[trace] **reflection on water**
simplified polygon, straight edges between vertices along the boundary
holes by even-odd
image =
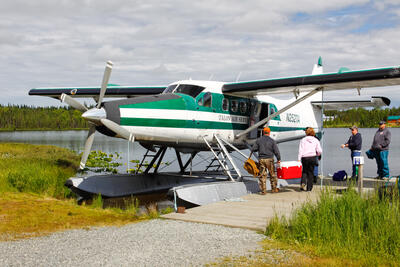
[[[73,150],[79,153],[82,152],[88,131],[23,131],[19,132],[0,132],[0,142],[21,142],[25,143],[55,145]],[[324,175],[332,174],[338,170],[344,169],[351,174],[350,150],[346,149],[341,149],[340,145],[346,142],[351,134],[350,130],[341,128],[335,128],[333,129],[325,129],[324,139],[322,139],[323,151],[323,158],[321,165]],[[107,153],[112,153],[117,152],[122,156],[124,165],[120,167],[119,172],[125,172],[128,165],[127,160],[141,159],[146,150],[136,142],[128,144],[126,140],[108,137],[96,132],[92,150],[101,150]],[[397,163],[400,158],[400,128],[391,128],[392,138],[389,154],[389,165],[391,175],[400,175],[400,165]],[[368,150],[372,142],[376,129],[366,128],[360,129],[363,139],[363,154],[365,158],[364,173],[367,177],[376,177],[376,163],[365,156],[364,151]],[[282,161],[297,160],[298,145],[300,141],[293,141],[284,143],[278,145],[282,156]],[[195,160],[193,164],[193,170],[203,170],[206,165],[205,160],[211,158],[211,152],[200,153],[200,157]],[[167,152],[163,162],[174,162],[169,166],[163,170],[176,171],[178,167],[174,150],[170,149]],[[243,157],[235,152],[234,157],[238,164],[242,166]],[[184,162],[190,157],[184,154],[183,160]],[[244,154],[250,154],[246,150]],[[132,169],[133,164],[129,163]]]

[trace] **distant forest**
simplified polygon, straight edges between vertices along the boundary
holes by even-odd
[[[77,110],[67,107],[42,107],[20,106],[11,105],[5,106],[0,105],[0,130],[4,131],[25,130],[60,130],[83,129],[88,129],[88,124],[81,116],[81,112]],[[356,125],[362,128],[375,128],[380,120],[386,120],[389,115],[400,115],[400,107],[396,108],[386,109],[380,109],[380,108],[369,110],[361,108],[342,111],[325,111],[325,116],[332,118],[324,122],[324,127],[348,127],[352,125]]]
[[[11,105],[5,106],[0,105],[0,130],[4,131],[25,130],[60,130],[83,129],[87,129],[89,124],[81,117],[82,113],[79,111],[71,108],[61,107],[36,107]]]
[[[361,128],[374,128],[378,127],[379,121],[384,120],[386,121],[388,116],[395,115],[400,115],[400,107],[396,108],[386,109],[377,108],[369,110],[362,108],[352,109],[344,111],[325,111],[325,116],[332,118],[324,121],[324,127],[330,128],[331,127],[349,127],[355,125]]]

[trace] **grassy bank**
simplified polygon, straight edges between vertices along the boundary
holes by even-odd
[[[305,204],[293,214],[292,218],[276,218],[269,223],[266,234],[275,240],[293,246],[297,249],[319,257],[347,259],[357,265],[369,266],[386,265],[395,265],[400,262],[400,204],[398,190],[391,197],[379,198],[378,194],[374,194],[361,198],[354,190],[350,190],[339,197],[329,191],[324,191],[318,202]]]
[[[138,202],[131,201],[127,204],[125,209],[111,208],[103,209],[103,202],[101,198],[95,198],[90,206],[78,206],[72,192],[64,186],[66,179],[75,175],[79,162],[79,156],[69,150],[52,146],[21,144],[0,143],[0,241],[44,235],[52,232],[76,228],[85,228],[93,226],[118,225],[134,222],[159,216],[155,206],[149,207],[147,213],[138,213]]]
[[[63,198],[71,196],[71,191],[64,186],[65,180],[75,174],[79,163],[79,156],[69,150],[52,146],[45,146],[24,144],[12,143],[0,143],[0,192],[16,192],[33,193],[58,198]]]
[[[20,239],[48,234],[57,231],[80,228],[86,228],[94,226],[121,225],[128,223],[136,222],[149,217],[145,215],[139,217],[135,209],[127,211],[118,209],[102,209],[101,207],[89,206],[78,206],[74,199],[63,199],[63,200],[42,196],[36,194],[20,193],[3,193],[0,199],[0,241]]]
[[[397,189],[384,197],[379,197],[378,193],[373,193],[367,196],[360,197],[355,190],[351,189],[342,195],[336,194],[328,190],[322,192],[318,201],[306,203],[292,213],[291,218],[277,217],[269,222],[265,232],[266,238],[261,244],[262,248],[253,252],[251,256],[225,257],[208,265],[213,266],[356,266],[400,266],[400,201]]]

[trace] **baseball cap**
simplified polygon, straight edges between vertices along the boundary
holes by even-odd
[[[354,125],[348,129],[352,130],[354,129],[358,130],[358,127]]]
[[[385,124],[387,123],[383,120],[382,119],[379,123],[379,125]]]

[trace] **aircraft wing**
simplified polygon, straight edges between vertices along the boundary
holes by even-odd
[[[318,87],[323,87],[325,91],[334,90],[338,90],[356,88],[375,87],[400,85],[400,67],[387,67],[389,68],[372,69],[353,71],[340,71],[337,73],[332,73],[313,75],[263,80],[259,80],[239,82],[229,83],[224,84],[222,89],[223,93],[239,96],[251,96],[267,94],[281,94],[292,93],[296,94],[304,92],[308,92]]]
[[[76,97],[98,97],[100,93],[100,87],[58,87],[56,88],[34,88],[29,91],[29,95],[46,96],[58,98],[62,93]],[[112,85],[108,85],[104,97],[132,97],[158,94],[163,92],[166,86],[126,86]]]
[[[367,107],[376,107],[389,106],[391,101],[387,97],[372,96],[370,100],[361,100],[339,101],[315,101],[311,102],[311,104],[320,108],[323,106],[324,110],[343,110],[352,108]]]

